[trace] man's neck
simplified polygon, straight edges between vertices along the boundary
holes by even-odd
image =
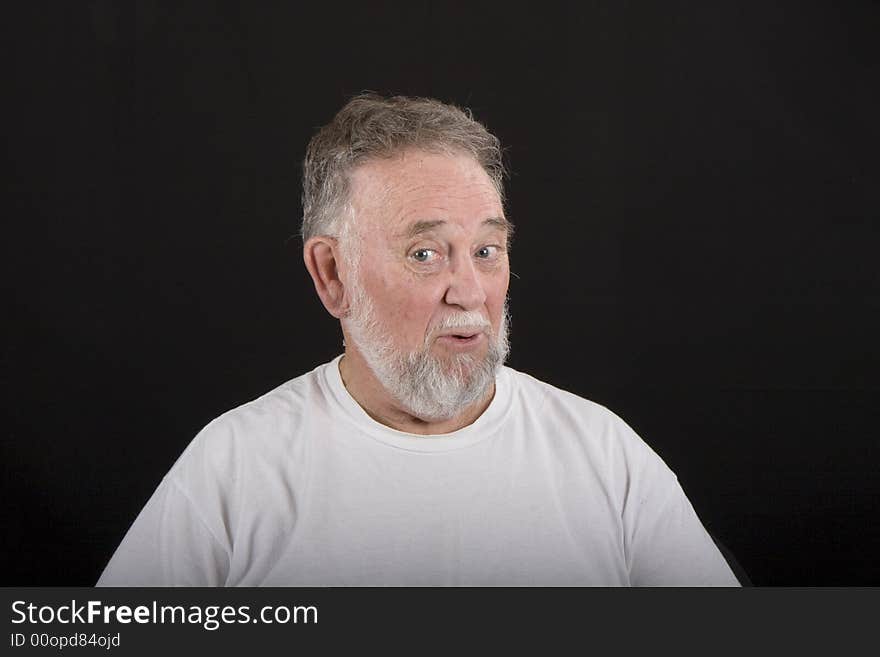
[[[369,416],[379,423],[399,431],[422,435],[431,435],[451,433],[473,423],[488,407],[494,397],[495,383],[489,388],[483,398],[463,409],[459,414],[447,420],[435,421],[425,420],[415,416],[403,409],[387,392],[359,353],[348,349],[339,363],[339,370],[343,383],[350,394]]]

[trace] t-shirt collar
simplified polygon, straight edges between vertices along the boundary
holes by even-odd
[[[399,431],[378,422],[368,415],[345,388],[339,370],[340,355],[324,366],[322,380],[333,403],[344,418],[370,437],[391,446],[410,451],[429,452],[445,452],[469,447],[497,434],[510,408],[512,399],[510,371],[504,366],[496,376],[494,396],[488,407],[473,423],[451,433],[423,435]]]

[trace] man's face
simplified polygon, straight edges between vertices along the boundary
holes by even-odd
[[[508,287],[507,224],[500,199],[489,177],[470,156],[429,153],[417,150],[406,152],[394,158],[371,160],[352,172],[351,195],[355,225],[351,238],[358,240],[359,262],[356,273],[346,284],[352,296],[350,314],[345,321],[346,329],[385,388],[418,415],[434,419],[453,415],[461,404],[472,403],[485,393],[506,354],[506,295]]]

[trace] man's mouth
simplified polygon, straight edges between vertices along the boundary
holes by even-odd
[[[481,340],[484,335],[484,333],[480,331],[469,331],[465,332],[450,333],[441,335],[437,338],[439,342],[449,345],[466,346],[476,344]]]

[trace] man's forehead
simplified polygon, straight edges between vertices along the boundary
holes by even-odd
[[[444,222],[460,220],[464,214],[470,222],[476,220],[490,226],[509,230],[499,195],[492,181],[477,161],[468,155],[434,153],[418,151],[400,153],[391,158],[372,159],[362,164],[351,172],[351,200],[358,214],[368,213],[395,232],[417,233],[441,227]]]

